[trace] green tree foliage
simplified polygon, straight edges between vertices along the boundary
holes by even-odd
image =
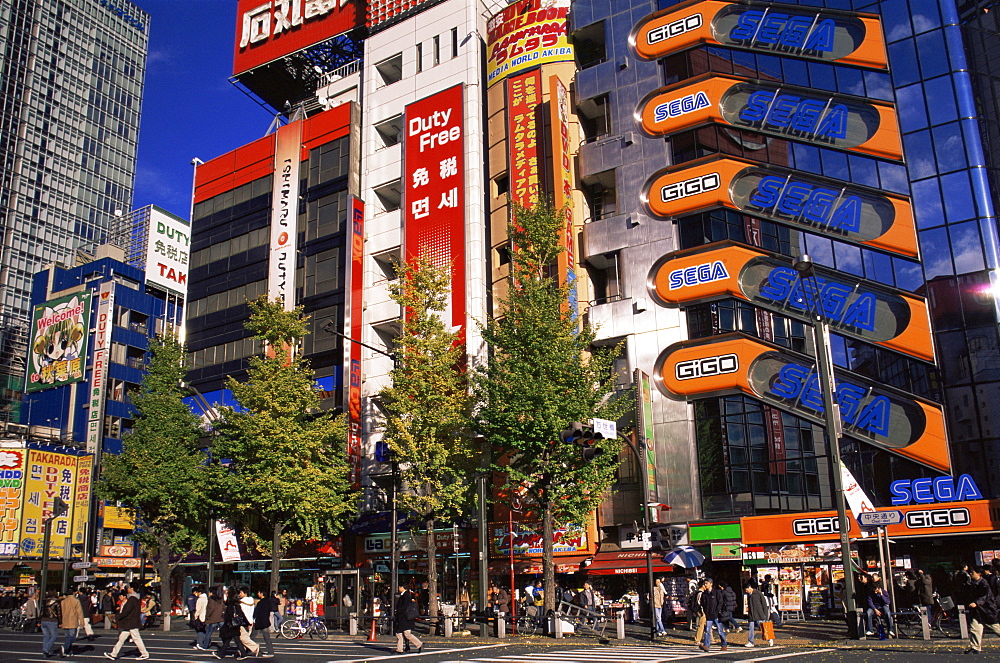
[[[356,503],[349,482],[344,419],[322,411],[312,369],[296,350],[309,328],[300,308],[285,312],[280,302],[263,299],[250,303],[251,315],[246,326],[268,349],[263,356],[250,357],[246,382],[226,380],[240,407],[222,409],[222,421],[214,453],[215,458],[232,460],[228,467],[215,467],[228,522],[241,528],[241,535],[259,550],[271,556],[271,591],[277,590],[280,559],[289,546],[299,541],[317,539],[338,532]]]
[[[494,469],[507,475],[506,491],[523,490],[542,513],[544,544],[543,567],[546,610],[554,608],[555,592],[553,557],[553,532],[556,526],[584,527],[613,481],[621,443],[611,439],[597,443],[603,452],[590,462],[583,461],[580,447],[559,442],[559,433],[574,421],[585,422],[594,417],[616,420],[625,409],[628,398],[611,399],[613,387],[612,363],[619,349],[594,347],[595,330],[575,317],[567,305],[568,287],[559,285],[554,276],[565,216],[550,206],[540,204],[527,209],[515,205],[508,228],[512,261],[509,291],[483,329],[483,337],[493,351],[488,364],[477,372],[476,389],[479,402],[478,429],[492,445],[497,462]]]
[[[140,389],[132,398],[136,410],[134,427],[123,439],[124,451],[119,455],[104,454],[100,477],[95,488],[97,498],[120,502],[137,516],[139,525],[133,534],[137,542],[153,560],[164,588],[169,587],[169,579],[177,565],[188,555],[206,549],[208,519],[211,508],[208,474],[204,452],[198,449],[199,420],[182,400],[184,393],[180,385],[184,375],[183,348],[172,335],[150,342],[152,357]],[[163,629],[169,630],[169,616],[164,609]],[[165,606],[169,599],[165,592],[162,598]]]
[[[471,402],[464,365],[464,347],[457,332],[447,330],[442,319],[450,283],[450,269],[434,266],[425,255],[399,266],[401,280],[391,287],[391,296],[403,309],[402,332],[396,347],[397,362],[391,373],[391,386],[382,390],[380,397],[386,412],[385,439],[400,465],[400,476],[405,488],[398,496],[398,507],[417,513],[424,522],[426,537],[414,535],[428,555],[428,580],[430,596],[437,596],[436,547],[433,534],[435,523],[453,520],[461,515],[469,503],[471,491],[470,472],[475,468],[479,456],[470,433]],[[431,616],[437,616],[437,602],[430,603]]]

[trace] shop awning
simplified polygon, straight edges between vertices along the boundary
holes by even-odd
[[[585,570],[588,574],[599,575],[639,574],[646,572],[646,551],[608,551],[598,553],[594,556],[593,561]],[[662,554],[658,552],[652,555],[653,573],[663,573],[672,571],[673,567],[661,561]]]
[[[583,561],[589,558],[589,555],[560,556],[555,558],[555,573],[560,574],[574,573],[578,572]],[[515,558],[514,565],[515,574],[543,574],[542,560],[537,558],[529,559],[519,559]],[[510,573],[510,562],[506,559],[492,559],[489,565],[489,572],[493,575],[501,575]]]

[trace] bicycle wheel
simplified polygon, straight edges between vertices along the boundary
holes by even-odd
[[[894,617],[896,632],[900,638],[922,638],[922,633],[919,614],[911,612],[897,613]]]
[[[958,639],[960,636],[960,629],[957,618],[952,618],[949,614],[947,617],[943,615],[937,620],[936,630],[939,635],[947,638]]]
[[[287,620],[281,624],[280,633],[285,639],[295,639],[301,637],[302,633],[302,628],[295,620]]]
[[[310,634],[314,634],[320,639],[325,641],[328,637],[328,631],[327,627],[324,623],[320,622],[316,622],[313,626],[312,633]]]

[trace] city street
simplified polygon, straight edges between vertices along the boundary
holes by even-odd
[[[605,645],[574,642],[554,643],[550,639],[527,642],[495,643],[451,641],[427,643],[422,654],[413,653],[397,655],[389,638],[384,637],[376,643],[340,638],[323,641],[299,641],[275,640],[275,661],[285,663],[304,661],[334,661],[340,663],[361,663],[367,661],[400,660],[418,663],[587,663],[649,663],[696,660],[706,663],[722,662],[791,661],[805,663],[817,663],[877,661],[887,663],[926,663],[960,659],[965,643],[945,647],[927,648],[915,643],[913,647],[882,649],[876,644],[866,646],[862,643],[851,649],[818,646],[810,647],[759,647],[751,650],[735,644],[723,653],[716,646],[707,654],[692,645],[681,644],[647,645]],[[190,637],[186,633],[165,634],[158,632],[144,632],[143,637],[151,655],[149,660],[202,663],[217,660],[206,652],[196,652],[189,647]],[[41,634],[3,633],[4,646],[0,661],[48,661],[40,652]],[[116,635],[101,633],[95,642],[79,642],[75,656],[55,660],[106,660],[102,653],[110,651]],[[1000,650],[994,646],[973,660],[1000,660]],[[120,660],[136,660],[138,653],[133,646],[125,646]]]

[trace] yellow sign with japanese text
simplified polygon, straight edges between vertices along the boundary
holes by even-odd
[[[65,539],[72,537],[71,522],[73,508],[78,456],[33,448],[28,450],[20,542],[21,557],[40,558],[43,553],[44,519],[52,516],[55,497],[60,497],[70,505],[70,512],[53,520],[49,550],[51,557],[63,558],[65,551]]]

